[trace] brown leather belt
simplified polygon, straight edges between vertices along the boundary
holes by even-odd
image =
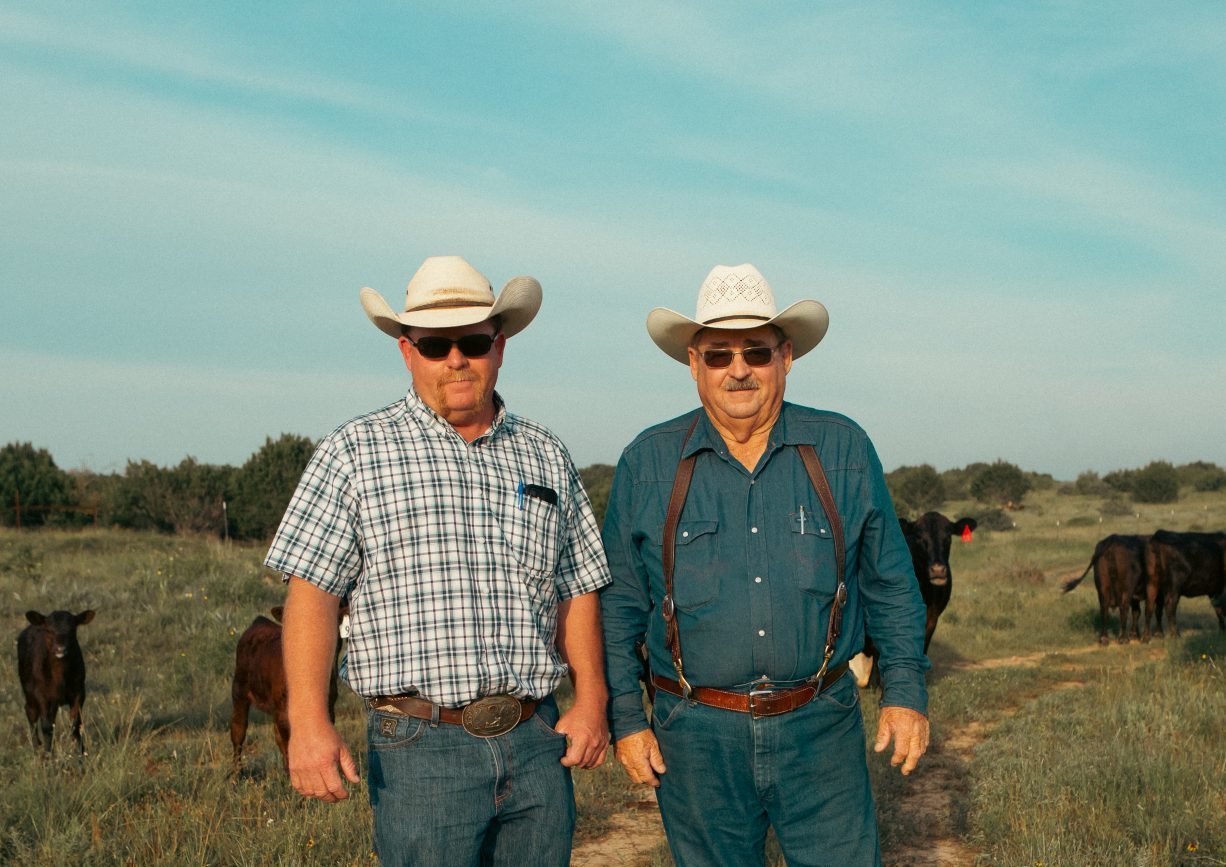
[[[727,710],[748,713],[755,718],[785,714],[801,707],[810,702],[818,693],[816,686],[810,682],[796,687],[777,689],[765,685],[746,693],[703,687],[692,687],[688,699],[702,704]],[[656,674],[652,679],[657,688],[675,696],[685,697],[679,681]],[[822,683],[821,692],[825,691],[838,681],[848,669],[847,662],[828,670]]]
[[[437,721],[460,726],[474,736],[488,738],[505,734],[533,715],[539,704],[538,699],[520,699],[507,695],[484,697],[468,705],[458,708],[443,707],[423,698],[412,696],[377,697],[368,701],[369,708],[378,711],[388,711],[419,719]]]

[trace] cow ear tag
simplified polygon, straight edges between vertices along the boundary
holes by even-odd
[[[972,532],[970,526],[964,526],[961,537],[962,542],[967,543],[972,542]]]

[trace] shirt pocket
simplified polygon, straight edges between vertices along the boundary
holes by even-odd
[[[789,515],[791,551],[793,559],[793,574],[798,575],[798,584],[805,592],[826,599],[834,597],[837,587],[837,572],[834,551],[833,531],[825,513],[821,508],[806,504]]]
[[[718,521],[712,520],[679,521],[675,538],[674,600],[678,609],[685,611],[692,611],[709,603],[718,595],[719,579],[717,567]]]
[[[497,519],[504,541],[518,563],[533,577],[552,575],[556,570],[560,554],[561,519],[559,507],[537,497],[529,496],[517,496],[513,490],[510,494],[500,494],[494,503]]]

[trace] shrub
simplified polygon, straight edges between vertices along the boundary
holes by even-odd
[[[602,525],[607,508],[615,467],[607,464],[594,464],[579,470],[580,477],[586,492],[590,500],[598,524]]]
[[[1105,499],[1099,509],[1099,513],[1105,517],[1119,517],[1134,514],[1134,509],[1117,493],[1109,496]]]
[[[74,486],[68,475],[57,467],[50,453],[45,449],[37,449],[30,443],[13,442],[0,449],[0,523],[11,526],[17,523],[19,501],[22,526],[40,525],[62,517],[57,510],[70,504]]]
[[[314,450],[314,442],[307,437],[284,433],[276,440],[267,437],[265,444],[245,462],[235,475],[233,498],[228,511],[235,536],[247,539],[268,539],[273,535]]]
[[[1098,473],[1093,471],[1086,471],[1079,474],[1074,484],[1077,494],[1092,496],[1106,496],[1113,490],[1111,486],[1101,479]]]
[[[975,518],[978,530],[1001,531],[1009,531],[1014,529],[1014,522],[1001,508],[990,508],[971,515]]]
[[[1103,478],[1102,481],[1114,490],[1123,493],[1131,492],[1133,483],[1137,470],[1117,470],[1106,474]]]
[[[970,485],[970,493],[978,500],[985,503],[1009,504],[1018,505],[1032,485],[1023,470],[1012,464],[1000,459],[976,474]]]
[[[923,464],[918,466],[903,466],[886,475],[886,481],[894,501],[895,509],[899,514],[920,514],[939,508],[945,501],[945,486],[942,478],[931,465]]]
[[[1179,478],[1172,464],[1165,461],[1153,461],[1134,475],[1132,487],[1132,496],[1135,501],[1146,503],[1162,503],[1173,502],[1179,498]]]
[[[1190,487],[1197,491],[1206,492],[1218,491],[1226,487],[1226,471],[1211,462],[1197,461],[1176,467],[1176,471],[1181,486]]]

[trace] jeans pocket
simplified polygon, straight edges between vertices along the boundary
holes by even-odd
[[[533,725],[540,731],[552,737],[566,739],[566,734],[556,731],[542,716],[540,712],[532,714],[528,722]]]
[[[684,713],[691,703],[679,697],[657,690],[652,712],[652,723],[653,729],[668,730]]]
[[[368,745],[371,750],[387,750],[405,747],[421,738],[427,725],[427,721],[401,715],[374,711],[369,711],[368,716]]]
[[[836,683],[819,696],[820,700],[846,710],[854,708],[859,704],[860,698],[859,689],[855,682],[855,678],[846,672]]]

